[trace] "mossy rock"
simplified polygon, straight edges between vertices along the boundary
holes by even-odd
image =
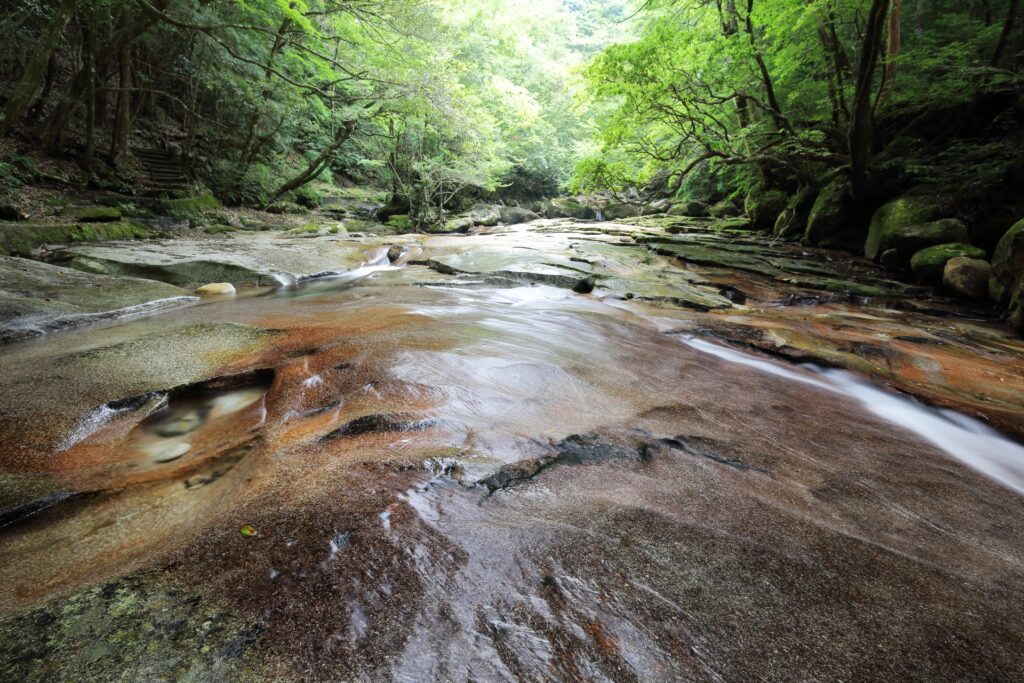
[[[985,255],[984,250],[965,243],[947,243],[933,246],[923,249],[915,253],[911,260],[911,269],[918,281],[923,284],[936,285],[941,284],[945,267],[948,261],[954,258],[963,257],[974,259],[984,259]]]
[[[215,224],[205,227],[204,232],[208,234],[220,234],[236,232],[239,228],[225,224]]]
[[[570,218],[582,220],[591,220],[596,218],[596,213],[592,208],[585,206],[574,200],[565,198],[557,198],[551,200],[545,205],[543,214],[548,218]]]
[[[803,186],[796,195],[788,200],[784,209],[777,215],[772,232],[773,236],[779,238],[787,240],[795,240],[800,238],[805,234],[810,206],[814,191],[808,186]]]
[[[669,216],[678,217],[706,217],[708,214],[708,206],[702,202],[696,201],[685,201],[672,206],[667,213]]]
[[[387,225],[398,230],[407,232],[413,230],[413,222],[410,216],[403,214],[397,214],[389,217],[386,222]]]
[[[85,223],[98,223],[113,222],[121,220],[122,216],[121,210],[116,207],[92,207],[71,212],[72,217],[77,221]]]
[[[310,223],[286,231],[285,235],[313,237],[319,235],[321,229],[320,225]]]
[[[937,244],[969,241],[966,226],[954,219],[938,220],[948,213],[944,202],[933,196],[922,195],[918,196],[905,196],[885,204],[876,211],[871,220],[864,252],[869,259],[876,259],[887,249],[898,249],[903,257],[907,258],[920,249]]]
[[[742,212],[738,206],[733,201],[721,201],[709,207],[708,211],[709,215],[715,218],[732,218],[740,216]]]
[[[95,241],[134,239],[150,237],[151,233],[147,226],[127,221],[120,221],[115,223],[83,224],[47,224],[9,223],[0,225],[0,253],[27,257],[31,257],[33,250],[44,244],[62,244]]]
[[[191,218],[204,211],[209,210],[217,209],[221,207],[220,202],[211,194],[208,193],[195,197],[176,199],[168,199],[160,201],[160,209],[168,215],[174,218]]]
[[[1017,290],[1016,284],[1024,280],[1024,219],[1012,226],[1000,239],[993,253],[992,262],[992,276],[990,282],[990,291],[992,298],[1001,303],[1007,303]]]
[[[638,205],[617,202],[606,205],[601,210],[601,215],[604,220],[613,221],[642,216],[643,211],[643,207]]]
[[[846,247],[858,245],[863,236],[860,227],[855,219],[854,204],[849,179],[844,176],[838,176],[825,186],[818,194],[809,212],[803,238],[804,243],[826,247]]]
[[[786,193],[778,190],[765,190],[762,185],[758,185],[751,189],[746,196],[744,204],[745,213],[755,228],[761,230],[768,230],[773,228],[778,218],[786,209],[789,202],[789,198]]]
[[[443,225],[437,226],[432,226],[427,229],[427,232],[438,232],[436,233],[463,231],[470,229],[475,225],[474,219],[470,216],[459,216],[448,220]]]

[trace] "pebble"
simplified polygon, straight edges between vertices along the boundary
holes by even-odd
[[[199,287],[195,291],[196,294],[200,296],[216,296],[220,295],[227,296],[234,295],[236,291],[235,287],[230,283],[211,283]]]

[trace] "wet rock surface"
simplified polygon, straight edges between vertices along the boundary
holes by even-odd
[[[865,259],[778,243],[749,231],[743,221],[650,215],[615,223],[552,219],[464,235],[328,236],[293,240],[318,258],[332,249],[353,254],[347,271],[294,286],[252,288],[163,315],[6,346],[0,352],[0,430],[0,669],[5,679],[378,680],[1014,680],[1024,674],[1024,506],[1024,354],[1024,343],[982,306],[967,308],[890,276]]]
[[[190,292],[168,284],[140,279],[93,275],[67,268],[54,266],[16,257],[0,257],[0,343],[33,337],[44,333],[104,320],[114,319],[181,305],[192,299]]]

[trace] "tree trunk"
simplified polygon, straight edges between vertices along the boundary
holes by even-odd
[[[130,133],[131,119],[131,75],[130,48],[126,45],[122,50],[119,60],[119,89],[117,101],[114,130],[111,141],[111,158],[116,163],[120,157],[127,152]]]
[[[1019,6],[1019,0],[1010,0],[1010,4],[1005,22],[991,61],[991,67],[997,68],[1001,59],[1004,50],[1010,36]]]
[[[42,136],[46,147],[52,151],[59,147],[64,132],[79,102],[88,87],[88,79],[90,75],[85,68],[76,73],[60,101],[45,123]],[[129,22],[112,36],[109,43],[101,50],[97,48],[94,69],[105,70],[120,53],[123,48],[130,45],[159,21],[157,16],[145,10],[143,14]],[[161,11],[168,4],[169,0],[154,0],[153,5]]]
[[[901,40],[902,0],[891,0],[891,7],[888,20],[888,36],[886,52],[886,62],[884,76],[884,85],[879,99],[883,100],[887,97],[894,86],[897,73],[897,62],[901,47]]]
[[[745,20],[745,25],[750,45],[762,79],[769,105],[776,123],[779,127],[789,127],[783,116],[774,88],[773,81],[768,70],[760,48],[757,43],[752,16],[754,0],[747,0],[747,12]]]
[[[264,208],[269,207],[283,195],[304,185],[319,176],[329,163],[331,155],[338,149],[350,138],[356,127],[356,121],[352,120],[344,123],[337,131],[333,140],[314,161],[310,162],[306,169],[296,176],[279,187],[264,204]]]
[[[869,13],[858,67],[849,135],[850,166],[852,187],[855,201],[861,199],[869,192],[869,165],[873,150],[874,140],[874,120],[872,108],[872,86],[884,40],[886,18],[889,7],[889,0],[873,0]]]
[[[5,135],[25,114],[36,98],[37,94],[43,86],[47,67],[60,41],[64,29],[77,9],[78,0],[62,0],[43,32],[37,40],[21,78],[14,88],[4,108],[3,116],[0,120],[0,136]]]
[[[85,147],[79,162],[81,167],[87,172],[91,171],[93,163],[95,150],[96,94],[95,36],[90,16],[82,25],[83,41],[83,49],[85,61],[84,69],[88,76],[85,102],[86,106],[86,132]]]

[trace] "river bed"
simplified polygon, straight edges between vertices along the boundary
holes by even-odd
[[[282,287],[261,287],[144,317],[95,325],[10,344],[0,352],[4,449],[0,464],[0,672],[24,680],[879,680],[1016,680],[1024,674],[1024,343],[987,316],[935,297],[923,302],[864,263],[816,267],[824,255],[760,241],[733,226],[675,225],[640,220],[630,224],[541,222],[469,235],[336,238],[349,264],[343,274]],[[390,243],[406,250],[393,264],[380,257]],[[354,269],[352,245],[367,253]]]

